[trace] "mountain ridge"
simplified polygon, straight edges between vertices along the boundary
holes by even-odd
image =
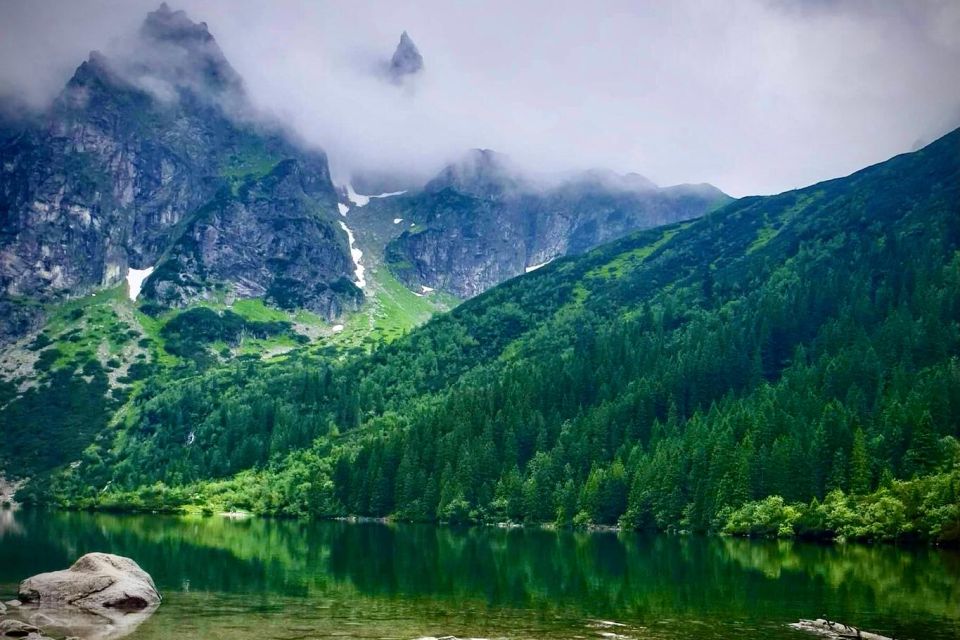
[[[410,286],[444,290],[466,299],[496,284],[563,255],[578,253],[636,230],[698,217],[731,199],[713,185],[679,185],[661,188],[637,174],[620,175],[606,170],[585,171],[550,180],[528,176],[511,165],[508,157],[488,149],[473,149],[460,160],[445,167],[420,191],[374,205],[387,215],[415,222],[386,245],[386,262],[400,280]]]

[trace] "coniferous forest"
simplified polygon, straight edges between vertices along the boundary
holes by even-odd
[[[774,196],[743,198],[695,221],[644,231],[501,284],[393,342],[362,351],[295,352],[283,361],[242,360],[218,367],[200,357],[177,366],[145,369],[133,402],[110,419],[96,418],[85,441],[70,444],[79,461],[64,468],[67,456],[30,460],[33,479],[20,496],[65,507],[126,510],[242,509],[266,515],[325,517],[353,515],[419,521],[549,523],[565,526],[618,525],[635,529],[717,531],[741,535],[956,542],[960,535],[960,130],[928,146],[845,177]],[[27,404],[44,405],[45,437],[54,440],[74,428],[59,407],[70,388],[49,386],[11,403],[7,415],[37,416]],[[31,431],[14,428],[12,439],[29,450]],[[186,331],[176,339],[190,355],[190,340],[205,340]]]

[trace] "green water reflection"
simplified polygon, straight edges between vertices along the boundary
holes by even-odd
[[[11,595],[20,579],[38,572],[63,568],[84,552],[103,551],[134,557],[154,577],[166,600],[158,612],[130,637],[303,638],[338,636],[373,638],[453,635],[491,637],[804,638],[784,625],[799,618],[823,615],[904,638],[960,638],[960,554],[929,549],[814,545],[715,538],[570,533],[537,530],[457,529],[427,526],[248,520],[22,512],[0,512],[0,598]]]

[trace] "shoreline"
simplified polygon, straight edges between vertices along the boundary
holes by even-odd
[[[739,535],[716,531],[637,529],[615,525],[559,526],[555,523],[520,523],[509,521],[459,523],[436,520],[428,521],[416,521],[389,516],[385,517],[357,516],[353,515],[307,518],[284,515],[261,514],[242,510],[183,509],[159,510],[120,509],[114,508],[106,509],[17,504],[8,510],[21,510],[56,511],[70,513],[104,514],[118,516],[162,516],[191,519],[219,517],[226,520],[241,521],[256,519],[271,521],[336,522],[351,524],[363,524],[427,526],[455,529],[471,529],[534,530],[589,534],[617,534],[659,535],[678,537],[725,538],[760,542],[787,542],[831,546],[855,545],[950,551],[960,550],[960,544],[942,543],[920,540],[871,540],[794,535],[780,536]]]

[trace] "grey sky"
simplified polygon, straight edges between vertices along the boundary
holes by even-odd
[[[774,192],[841,175],[914,147],[960,125],[960,0],[866,2],[757,0],[662,2],[614,1],[592,3],[547,1],[421,2],[320,1],[170,0],[169,4],[207,23],[259,106],[276,114],[328,151],[335,174],[344,175],[354,166],[433,168],[470,147],[488,147],[508,154],[519,164],[541,172],[601,167],[642,173],[660,184],[709,181],[734,195]],[[110,50],[110,43],[133,31],[159,0],[61,2],[0,0],[0,93],[13,93],[37,105],[51,98],[91,49]],[[397,87],[371,71],[391,55],[402,30],[407,29],[423,55],[427,69],[415,82]]]

